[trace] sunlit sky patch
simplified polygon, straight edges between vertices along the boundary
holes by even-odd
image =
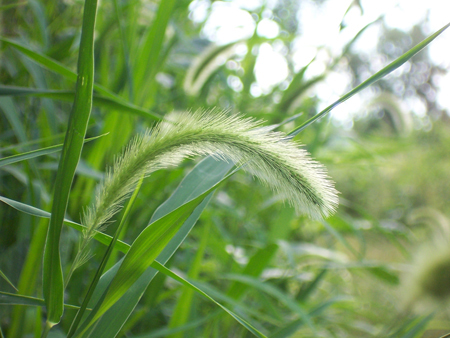
[[[363,13],[354,6],[345,17],[346,28],[340,32],[340,23],[352,0],[328,1],[321,7],[316,6],[312,0],[301,0],[298,14],[299,28],[299,35],[294,41],[292,58],[295,72],[315,58],[305,75],[310,78],[321,73],[330,59],[339,55],[344,45],[364,26],[382,16],[389,27],[407,31],[416,24],[426,19],[426,33],[430,34],[445,25],[449,19],[450,1],[438,0],[361,0]],[[276,6],[278,0],[248,0],[216,1],[212,3],[206,0],[196,0],[191,5],[191,20],[198,22],[206,21],[203,32],[204,36],[219,45],[251,37],[256,32],[259,36],[275,40],[274,44],[264,43],[259,48],[255,72],[256,82],[251,89],[252,95],[257,96],[268,93],[275,86],[286,80],[289,74],[287,61],[281,47],[277,48],[276,42],[280,32],[280,27],[272,18],[271,10]],[[323,104],[318,108],[323,108],[342,95],[349,89],[351,79],[347,74],[331,72],[324,81],[313,88],[313,95],[317,95]],[[450,70],[450,30],[435,40],[426,50],[434,64]],[[380,37],[380,29],[376,24],[367,29],[354,46],[356,52],[369,54],[376,51],[376,45]],[[336,119],[349,120],[351,116],[361,110],[361,105],[372,93],[368,91],[357,98],[353,98],[332,111]],[[441,107],[450,110],[450,73],[432,80],[441,88],[435,99]],[[249,14],[248,10],[260,9],[263,3],[266,9],[261,18]],[[376,59],[372,65],[374,72],[387,65]],[[240,87],[236,79],[229,79],[230,85],[238,92]],[[423,114],[422,109],[418,109],[417,114]],[[416,102],[417,107],[423,106]],[[326,49],[319,49],[325,45]]]

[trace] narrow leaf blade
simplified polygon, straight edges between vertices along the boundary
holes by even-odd
[[[294,137],[311,124],[328,113],[333,109],[353,96],[357,93],[374,83],[395,70],[405,63],[424,48],[450,26],[450,22],[439,30],[408,51],[366,80],[320,112],[289,133],[290,136]]]

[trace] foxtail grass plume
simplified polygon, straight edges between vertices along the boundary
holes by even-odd
[[[219,159],[230,160],[255,176],[275,191],[282,194],[298,211],[305,213],[316,219],[330,215],[336,208],[338,201],[333,182],[328,179],[324,167],[310,158],[309,154],[293,141],[288,139],[283,133],[269,131],[269,127],[261,127],[261,123],[252,119],[216,111],[205,111],[201,112],[169,114],[166,122],[162,122],[142,136],[138,136],[129,144],[122,155],[116,159],[114,166],[108,173],[96,196],[95,204],[85,212],[83,223],[91,234],[106,224],[109,219],[121,208],[121,204],[134,188],[141,177],[160,169],[178,165],[183,159],[197,155],[211,155]]]
[[[422,247],[418,252],[415,262],[412,266],[412,270],[405,280],[405,298],[407,307],[424,308],[432,308],[441,305],[449,304],[450,298],[450,249],[448,239],[444,237],[436,237],[433,241]]]

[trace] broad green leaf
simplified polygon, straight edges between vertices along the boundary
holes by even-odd
[[[162,204],[155,212],[150,221],[153,222],[174,210],[188,201],[198,196],[211,187],[221,181],[227,172],[233,167],[232,163],[225,162],[216,160],[211,157],[207,157],[202,161],[185,177],[169,199]],[[91,331],[91,335],[100,338],[107,338],[112,335],[116,335],[119,331],[139,301],[148,286],[158,271],[153,268],[149,268],[139,279],[132,288],[128,290],[122,298],[106,312]],[[197,208],[157,258],[157,261],[164,264],[170,259],[192,229],[201,213],[209,201],[211,194]],[[117,270],[120,263],[118,263],[106,273],[101,279],[94,295],[94,301],[90,304],[93,308],[95,301],[98,301],[112,279]],[[281,123],[277,127],[301,115],[301,113]]]
[[[156,209],[150,221],[153,222],[174,210],[190,200],[196,198],[219,182],[223,181],[223,178],[226,174],[234,165],[230,163],[218,160],[212,157],[208,157],[203,160],[187,175],[169,198]]]
[[[233,164],[216,160],[211,157],[208,157],[202,161],[185,177],[169,199],[160,206],[155,212],[150,222],[153,222],[174,210],[188,201],[198,196],[222,180],[225,175],[233,166]],[[117,303],[108,310],[97,323],[91,333],[91,335],[99,338],[106,338],[116,335],[128,318],[152,280],[158,271],[152,267],[148,269]],[[189,233],[195,224],[201,213],[208,203],[211,196],[210,194],[197,208],[157,258],[158,262],[164,264],[170,259]],[[120,264],[120,262],[103,275],[94,294],[94,298],[89,305],[93,307],[104,292],[114,276]]]
[[[71,91],[57,90],[37,89],[33,88],[9,86],[0,85],[0,96],[31,96],[47,98],[57,100],[74,102],[73,101],[75,97],[75,92]],[[112,98],[95,94],[93,96],[93,105],[104,108],[137,115],[158,121],[162,119],[160,115],[151,112],[130,103],[122,99]]]
[[[84,332],[98,319],[115,303],[117,302],[150,266],[196,208],[212,190],[216,189],[216,184],[196,198],[186,203],[164,216],[155,221],[145,228],[132,244],[130,249],[124,259],[101,301],[97,305],[91,315],[87,320],[81,332]]]
[[[288,134],[294,137],[304,129],[317,120],[321,118],[328,113],[333,109],[350,98],[357,93],[371,85],[395,70],[405,63],[424,48],[430,43],[445,30],[450,26],[450,23],[449,23],[443,27],[435,33],[430,36],[402,55],[385,67],[359,85],[317,114],[292,131]]]
[[[19,305],[34,306],[38,306],[42,307],[46,305],[43,299],[34,297],[17,294],[8,293],[6,292],[0,291],[0,304],[5,305]],[[69,309],[78,309],[79,307],[77,306],[64,304],[64,308],[65,307]]]
[[[168,269],[163,265],[155,260],[151,263],[151,267],[173,278],[184,285],[211,300],[223,309],[245,327],[250,329],[253,333],[254,328],[244,320],[230,310],[220,304],[198,286],[194,286],[189,282]],[[46,212],[28,205],[8,199],[4,197],[0,196],[0,200],[20,211],[39,217],[49,218],[50,214]],[[110,236],[102,233],[98,233],[95,237],[98,241],[106,245],[108,245],[112,239]],[[118,241],[115,246],[118,249],[126,253],[130,247],[128,244]],[[82,231],[83,227],[77,223],[65,220],[68,224],[78,231]],[[43,306],[43,300],[41,300],[41,306]],[[209,160],[213,160],[212,158],[208,158]],[[204,194],[208,194],[207,190]],[[80,307],[74,307],[78,309]],[[216,188],[214,187],[210,189]]]
[[[16,287],[14,285],[0,269],[0,277],[4,279],[7,283],[17,291],[18,291]]]
[[[329,268],[335,268],[358,269],[365,270],[378,278],[383,281],[393,285],[398,285],[400,281],[398,272],[394,270],[394,268],[386,264],[375,261],[369,260],[361,260],[356,262],[344,264],[340,263],[335,265],[333,264],[329,264]]]
[[[57,109],[53,101],[49,99],[43,98],[40,103],[41,103],[41,108],[42,114],[39,114],[39,118],[36,122],[40,125],[40,132],[41,136],[47,137],[53,135],[59,131],[58,124],[58,118],[56,117],[56,113]],[[45,71],[43,68],[24,55],[20,54],[19,59],[23,65],[26,69],[32,79],[35,86],[40,89],[48,89],[47,79]],[[48,34],[42,34],[45,39],[48,40]],[[38,2],[34,0],[30,0],[37,5]]]
[[[204,291],[200,290],[200,287],[193,285],[171,271],[155,260],[151,264],[152,269],[155,269],[171,277],[193,290],[203,295],[217,304],[239,322],[246,327],[248,326],[252,329],[251,325],[228,309],[220,304]],[[0,200],[18,210],[38,217],[50,218],[50,213],[41,210],[25,204],[0,196]],[[110,236],[102,233],[97,233],[94,238],[103,244],[108,245],[112,239]],[[125,253],[129,250],[129,245],[119,241],[115,245],[115,247]],[[82,231],[83,226],[77,223],[71,221],[65,220],[66,223],[78,231]],[[217,162],[211,158],[208,158],[210,160]]]
[[[31,151],[24,153],[11,156],[0,159],[0,167],[18,162],[50,154],[61,151],[63,144],[52,146]],[[99,138],[107,134],[102,135],[86,139],[85,138],[85,143]]]
[[[108,262],[110,258],[115,245],[117,242],[120,234],[121,234],[131,209],[134,204],[135,200],[139,193],[144,177],[142,176],[137,185],[129,201],[128,202],[120,222],[102,259],[99,266],[96,271],[95,275],[90,284],[87,292],[84,298],[80,309],[77,313],[71,325],[70,329],[68,333],[68,337],[71,337],[75,332],[80,322],[98,283],[100,278],[103,273]],[[75,268],[75,263],[73,263],[72,267]],[[73,270],[68,274],[70,275]]]
[[[395,272],[390,269],[389,266],[379,265],[380,266],[368,267],[366,268],[368,272],[369,272],[378,278],[388,283],[393,285],[397,285],[400,283],[400,279],[398,273]]]

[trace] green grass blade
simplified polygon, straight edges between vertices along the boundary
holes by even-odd
[[[105,295],[101,302],[96,306],[93,312],[83,325],[83,327],[77,335],[83,333],[101,317],[113,304],[117,302],[150,266],[196,208],[212,190],[216,189],[216,185],[205,192],[196,198],[178,208],[147,226],[136,239],[125,257],[118,271],[111,282]]]
[[[17,291],[19,290],[14,286],[14,285],[0,269],[0,277],[4,279],[7,283]]]
[[[0,167],[7,165],[34,158],[50,154],[61,151],[63,144],[52,146],[35,150],[28,152],[7,157],[0,159]],[[106,134],[94,137],[85,140],[84,142],[86,143],[106,135]]]
[[[188,201],[198,196],[208,189],[222,180],[225,175],[233,166],[233,164],[216,160],[211,157],[207,157],[196,166],[183,180],[170,198],[159,207],[155,212],[150,221],[153,222],[174,210]],[[143,293],[158,271],[150,267],[120,300],[108,310],[98,322],[92,331],[90,331],[91,335],[100,338],[105,338],[117,334],[141,298]],[[174,253],[184,240],[194,225],[199,216],[208,203],[207,199],[200,205],[183,225],[180,230],[163,250],[156,260],[164,265]],[[99,299],[110,282],[118,268],[118,263],[116,266],[110,269],[102,278],[96,292],[96,299]],[[284,122],[288,122],[292,119],[290,119]]]
[[[301,302],[305,302],[309,296],[313,293],[313,291],[317,289],[320,283],[323,279],[328,271],[327,269],[324,269],[320,271],[320,272],[311,282],[301,287],[299,291],[296,296],[296,299]]]
[[[166,0],[160,2],[156,17],[149,31],[144,43],[140,49],[136,63],[135,72],[135,88],[139,88],[143,86],[143,81],[151,81],[157,72],[156,65],[160,56],[166,29],[176,3],[176,0]]]
[[[218,183],[222,181],[225,175],[234,165],[230,163],[219,161],[211,157],[208,157],[202,161],[187,175],[169,198],[156,209],[150,221],[153,222],[174,210],[190,200],[197,197]]]
[[[249,276],[234,274],[227,274],[224,278],[240,282],[246,284],[267,294],[272,296],[280,302],[281,302],[286,306],[292,311],[298,314],[313,331],[316,331],[316,328],[311,318],[308,313],[304,310],[302,306],[291,297],[287,295],[282,291],[274,286],[263,282],[256,278]]]
[[[6,10],[17,7],[25,5],[29,2],[27,1],[21,1],[23,2],[11,3],[13,4],[4,5],[0,6],[0,11],[5,10]]]
[[[246,266],[242,272],[242,274],[254,277],[258,277],[268,265],[278,249],[278,245],[274,244],[269,244],[256,252],[250,259]],[[227,293],[231,297],[238,299],[245,291],[248,287],[248,284],[240,283],[242,282],[234,281]]]
[[[20,119],[20,115],[12,98],[8,97],[0,97],[0,108],[4,113],[14,132],[17,138],[21,142],[26,142],[27,140],[26,132],[23,124]]]
[[[180,277],[162,265],[158,264],[158,270],[162,272],[168,276],[176,280],[184,285],[201,294],[220,307],[237,321],[249,331],[258,337],[266,337],[261,332],[256,329],[250,324],[240,317],[216,301],[210,296],[205,292],[198,287],[194,285],[190,282]]]
[[[234,318],[245,327],[258,336],[263,337],[255,332],[259,332],[244,320],[235,314],[230,310],[226,308],[217,302],[210,296],[206,293],[182,278],[178,276],[158,262],[154,261],[151,265],[151,267],[156,269],[169,276],[174,278],[178,281],[192,290],[198,292],[214,302],[223,309],[227,312]],[[12,206],[21,211],[29,213],[35,216],[48,218],[50,214],[38,209],[0,196],[0,200]],[[99,237],[95,237],[99,240],[104,244],[108,244],[112,239],[111,237],[102,233],[98,233]],[[83,227],[75,222],[65,221],[70,225],[76,229],[81,231]],[[116,248],[117,248],[123,252],[127,252],[127,250],[122,248],[116,244]],[[126,248],[129,246],[125,243],[121,243],[123,247]]]
[[[433,319],[434,315],[435,314],[431,314],[427,316],[426,316],[419,321],[404,334],[399,338],[417,338],[422,337],[422,334],[428,323]]]
[[[44,143],[57,140],[62,141],[65,134],[64,133],[60,133],[49,137],[41,138],[32,140],[30,141],[14,144],[0,148],[0,152],[14,151],[18,151],[18,150],[23,148],[41,144]]]
[[[16,305],[37,306],[41,306],[39,307],[45,306],[45,304],[44,299],[28,296],[17,294],[13,294],[1,291],[0,292],[0,304],[5,305]],[[77,309],[80,307],[72,305],[64,304],[64,308],[65,307],[69,309]]]
[[[299,318],[301,319],[296,319],[288,323],[283,327],[279,329],[268,337],[272,338],[286,338],[291,337],[297,332],[299,328],[305,324],[304,318]],[[353,298],[342,296],[338,296],[321,303],[308,313],[312,317],[318,316],[320,314],[326,309],[331,306],[339,302],[346,301],[351,301]]]
[[[76,73],[72,71],[68,68],[60,63],[54,60],[43,54],[36,52],[25,46],[19,43],[9,39],[0,37],[0,41],[6,45],[10,46],[14,48],[30,58],[42,66],[71,80],[76,82],[77,78]]]
[[[19,43],[12,40],[0,37],[0,42],[2,42],[6,45],[8,45],[16,49],[27,56],[31,59],[39,64],[44,67],[56,73],[61,75],[66,78],[73,81],[77,81],[77,74],[65,66],[43,54],[34,51],[27,47],[22,45]],[[126,102],[124,99],[102,86],[94,83],[94,90],[110,99],[124,103]]]
[[[163,119],[160,115],[146,110],[140,107],[123,100],[120,98],[112,98],[95,94],[93,96],[93,105],[99,107],[137,115],[157,121]],[[62,90],[50,90],[40,89],[21,87],[0,85],[0,96],[24,96],[26,95],[64,101],[73,101],[75,97],[75,92]]]
[[[94,42],[94,31],[97,8],[97,0],[85,0],[78,64],[78,75],[76,87],[76,94],[71,114],[55,183],[56,187],[53,200],[52,210],[44,253],[43,291],[47,309],[47,327],[51,327],[59,322],[64,310],[63,308],[64,286],[60,255],[60,236],[74,174],[80,158],[92,105],[92,101],[94,77],[94,60],[93,56]]]
[[[113,0],[114,8],[114,12],[116,17],[117,25],[119,29],[123,55],[124,57],[126,76],[128,82],[129,92],[129,97],[133,102],[134,98],[133,79],[132,75],[130,58],[129,49],[127,43],[124,27],[121,18],[118,2],[117,0]]]
[[[173,334],[188,331],[208,322],[210,320],[217,316],[217,313],[212,313],[212,314],[190,322],[188,324],[171,329],[166,327],[161,329],[155,330],[150,333],[146,334],[142,334],[132,337],[135,338],[149,338],[168,337]]]
[[[194,294],[194,289],[184,288],[175,306],[168,326],[171,328],[182,326],[187,323],[191,312],[192,302]],[[188,274],[188,278],[193,279],[197,279],[200,272],[203,256],[209,240],[210,221],[204,227],[200,242],[197,248],[197,251],[194,259],[190,266],[190,269]],[[171,336],[173,338],[183,338],[182,332]]]
[[[193,61],[186,74],[183,85],[184,90],[188,95],[197,96],[208,81],[208,80],[222,64],[222,63],[218,61],[221,57],[228,59],[234,52],[237,42],[233,42],[222,46],[215,46],[208,48],[204,51]]]
[[[202,161],[185,177],[169,199],[160,206],[155,212],[150,222],[154,222],[189,201],[198,196],[222,180],[225,175],[233,166],[233,164],[215,160],[211,157],[208,157]],[[143,294],[158,271],[152,265],[113,307],[103,315],[90,333],[92,337],[105,338],[116,335],[119,331],[138,303]],[[211,193],[195,210],[178,232],[164,249],[156,260],[164,265],[170,259],[192,229],[203,210],[208,203],[211,196]],[[114,276],[119,266],[119,262],[106,273],[102,277],[94,295],[98,300],[104,292]],[[95,306],[94,300],[90,305]]]
[[[118,241],[118,238],[123,229],[123,227],[129,214],[131,209],[138,194],[145,176],[143,176],[136,187],[128,203],[123,215],[120,223],[115,232],[114,236],[111,241],[103,257],[99,267],[97,269],[94,277],[84,298],[80,309],[77,313],[73,321],[69,331],[67,337],[72,337],[76,330],[81,320],[84,313],[93,294],[100,278],[103,273],[107,263],[109,259],[113,249]]]
[[[204,291],[193,285],[189,282],[165,267],[160,263],[156,261],[152,261],[151,267],[173,278],[194,291],[198,292],[212,301],[222,308],[240,323],[254,333],[259,332],[244,320],[220,304]],[[20,211],[28,213],[35,216],[49,218],[50,214],[41,210],[19,202],[8,199],[4,197],[0,196],[0,200]],[[95,238],[100,242],[106,245],[110,243],[112,239],[110,236],[99,232]],[[125,253],[128,251],[129,245],[122,242],[117,242],[115,247]],[[77,223],[71,221],[65,220],[70,226],[79,231],[83,230],[83,226]],[[42,304],[38,306],[44,305],[42,300]],[[259,337],[261,335],[255,334]],[[78,309],[80,307],[74,307]]]
[[[354,95],[387,75],[395,70],[405,63],[424,48],[430,43],[445,30],[450,26],[450,23],[449,23],[443,27],[439,30],[405,53],[359,85],[336,101],[314,116],[292,131],[288,134],[293,137],[295,136],[308,126],[328,113],[333,109],[350,98]]]
[[[21,212],[23,212],[36,217],[45,218],[51,218],[51,213],[45,211],[35,207],[7,198],[3,196],[0,196],[0,201]],[[96,232],[94,239],[101,243],[105,245],[109,245],[112,239],[112,237],[108,235],[101,232]],[[116,249],[124,253],[128,252],[130,246],[126,243],[119,240],[115,245],[115,249]],[[65,223],[74,229],[81,232],[84,228],[84,226],[78,223],[65,219],[64,218],[64,223]]]

